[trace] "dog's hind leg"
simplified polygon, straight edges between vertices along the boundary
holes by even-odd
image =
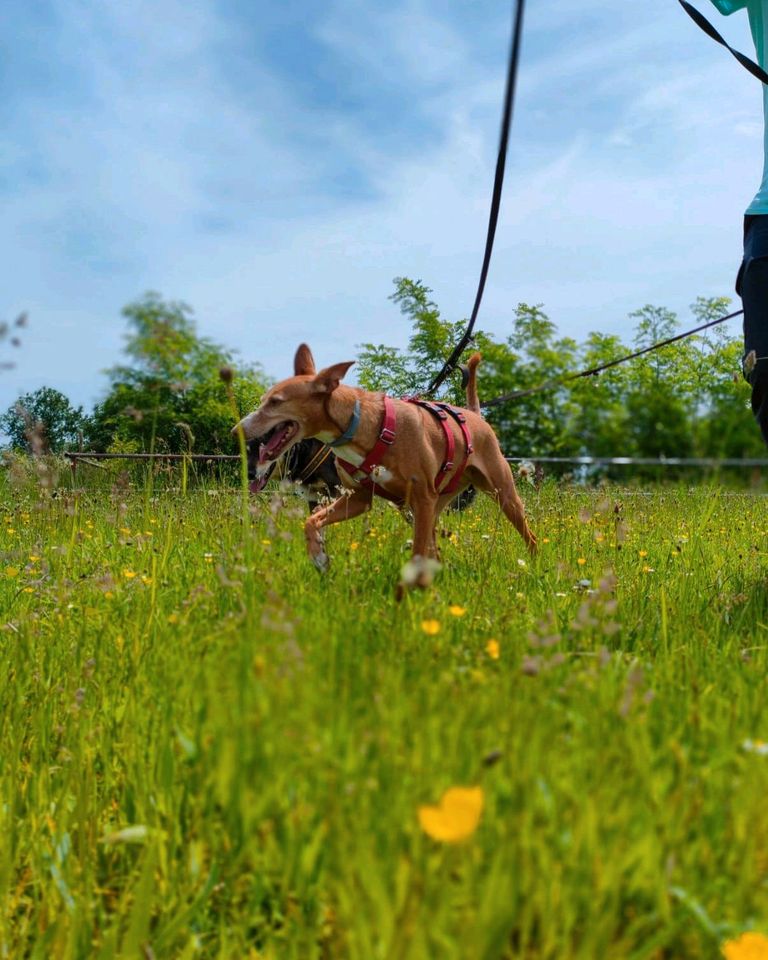
[[[537,547],[536,538],[528,526],[523,503],[517,491],[510,468],[499,451],[497,456],[490,457],[490,463],[485,464],[481,476],[479,471],[473,471],[472,481],[474,485],[495,500],[507,518],[519,532],[531,554],[535,554]]]
[[[370,509],[373,496],[372,490],[360,489],[348,496],[344,494],[328,506],[319,508],[312,513],[306,522],[304,527],[306,543],[309,556],[319,571],[325,573],[331,564],[324,546],[323,528],[331,524],[341,522],[359,515]]]

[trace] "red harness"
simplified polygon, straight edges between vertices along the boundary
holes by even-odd
[[[435,478],[435,490],[441,495],[453,493],[458,489],[468,460],[473,451],[471,435],[464,415],[460,410],[444,403],[432,402],[413,397],[405,397],[404,401],[422,407],[437,419],[443,430],[446,443],[446,456]],[[359,467],[337,457],[337,462],[353,480],[362,486],[372,488],[375,494],[401,504],[403,499],[387,492],[370,477],[375,467],[379,465],[387,449],[393,444],[396,437],[396,418],[394,402],[385,395],[383,418],[379,436],[373,448]],[[455,466],[454,460],[456,445],[453,432],[448,422],[449,417],[459,425],[464,441],[464,456],[452,480],[441,488],[448,474]]]
[[[473,452],[473,448],[471,436],[464,414],[458,409],[442,402],[431,402],[413,397],[404,399],[425,409],[437,419],[443,430],[446,442],[446,454],[445,459],[437,474],[435,481],[435,488],[440,495],[456,492],[459,486],[469,457]],[[441,489],[441,485],[450,471],[454,468],[455,442],[453,432],[447,421],[450,417],[459,425],[464,441],[464,455],[452,480]]]

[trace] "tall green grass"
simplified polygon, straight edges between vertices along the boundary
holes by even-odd
[[[239,490],[118,488],[45,497],[5,485],[0,491],[0,836],[0,957],[261,958],[616,960],[717,957],[726,936],[768,926],[768,715],[766,708],[768,525],[764,498],[701,487],[638,493],[546,487],[522,491],[541,554],[531,562],[516,534],[489,502],[444,519],[443,568],[431,589],[393,601],[409,532],[395,512],[379,503],[371,517],[328,529],[331,574],[321,579],[303,554],[303,504],[289,494],[270,494],[253,503],[246,524]],[[441,845],[422,832],[416,812],[454,785],[482,787],[485,803],[478,830],[461,844]]]

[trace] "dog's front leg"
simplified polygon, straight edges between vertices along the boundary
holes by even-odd
[[[349,495],[343,495],[328,506],[315,510],[305,523],[305,535],[307,548],[309,556],[318,570],[323,573],[327,572],[330,565],[330,561],[324,546],[324,536],[322,531],[325,526],[352,518],[366,512],[371,506],[373,495],[372,490],[360,489]]]
[[[430,497],[413,498],[410,505],[413,513],[413,556],[427,557],[437,559],[438,555],[435,532],[437,513],[437,499]]]

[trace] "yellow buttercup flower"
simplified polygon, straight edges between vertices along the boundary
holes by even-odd
[[[467,613],[466,608],[456,604],[449,606],[448,611],[452,616],[457,617],[462,617]]]
[[[14,578],[18,576],[19,572],[19,569],[13,566],[7,566],[5,569],[5,575],[10,578]]]
[[[493,638],[489,639],[486,645],[486,650],[489,657],[494,660],[499,659],[500,653],[500,647],[499,642]]]
[[[482,788],[478,786],[469,788],[453,787],[445,791],[438,804],[434,806],[428,805],[420,806],[418,810],[419,823],[423,831],[434,840],[446,843],[460,842],[471,836],[477,829],[483,809],[484,797]]]
[[[738,939],[726,941],[721,948],[725,960],[768,960],[768,937],[759,933],[750,932],[742,934]]]
[[[577,560],[577,565],[582,566],[586,564],[586,558],[580,556]]]
[[[437,635],[440,631],[441,625],[439,621],[434,619],[429,619],[421,621],[421,628],[424,633],[431,636]]]

